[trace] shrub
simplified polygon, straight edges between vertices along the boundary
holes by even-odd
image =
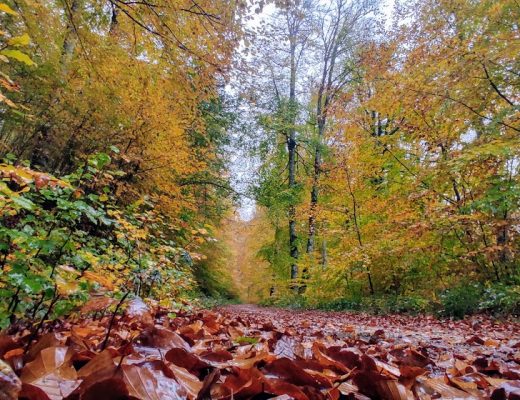
[[[11,159],[0,165],[0,329],[21,318],[55,318],[68,313],[86,300],[90,292],[103,288],[108,294],[116,296],[129,291],[143,297],[150,296],[169,304],[196,287],[192,273],[189,253],[182,245],[182,236],[164,215],[159,214],[150,199],[144,199],[126,207],[117,204],[110,188],[119,172],[110,170],[111,159],[108,154],[101,153],[94,156],[74,173],[60,178],[13,164]],[[205,231],[198,230],[196,235],[205,235]]]
[[[438,313],[442,316],[449,317],[462,318],[466,315],[473,314],[479,311],[479,307],[483,292],[483,287],[477,283],[463,283],[448,290],[441,294],[440,299],[440,304],[441,308]]]
[[[482,311],[488,312],[499,315],[503,314],[520,315],[520,285],[515,285],[495,284],[486,288],[483,293],[482,300],[480,301],[479,308]]]

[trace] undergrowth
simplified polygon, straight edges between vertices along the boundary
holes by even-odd
[[[440,293],[433,299],[419,294],[397,295],[357,296],[348,296],[318,301],[310,299],[304,295],[298,294],[281,298],[272,297],[262,301],[261,305],[305,309],[316,309],[330,311],[346,311],[365,312],[375,314],[415,314],[424,313],[436,315],[440,317],[457,318],[482,313],[498,316],[520,316],[520,285],[513,283],[508,284],[502,283],[495,283],[486,285],[474,283],[462,283]]]

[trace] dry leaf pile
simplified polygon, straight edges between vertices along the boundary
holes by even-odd
[[[24,330],[0,338],[0,400],[27,399],[31,400],[178,399],[334,399],[481,399],[507,400],[520,399],[520,325],[513,323],[495,323],[486,316],[463,321],[439,321],[431,317],[381,316],[342,313],[302,312],[246,306],[233,306],[190,314],[180,312],[173,316],[166,310],[149,308],[139,298],[129,302],[124,315],[60,322],[28,344],[32,332]],[[87,310],[94,311],[108,305],[98,299],[87,305]]]

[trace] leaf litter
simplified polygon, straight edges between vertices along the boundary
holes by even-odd
[[[168,310],[149,306],[139,298],[129,301],[124,314],[66,320],[45,326],[47,331],[37,337],[28,329],[20,327],[0,336],[0,400],[26,399],[30,400],[179,399],[202,400],[268,399],[287,400],[387,399],[392,400],[469,399],[520,400],[520,324],[510,321],[498,323],[489,317],[480,316],[460,321],[439,320],[429,316],[377,316],[362,314],[286,310],[243,305],[193,312],[179,311],[173,314]],[[96,298],[91,308],[101,304],[106,307],[112,301]]]

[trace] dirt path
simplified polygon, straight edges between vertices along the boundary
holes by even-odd
[[[500,351],[503,346],[505,351],[510,346],[520,348],[520,323],[509,321],[503,321],[485,316],[477,316],[461,320],[440,320],[431,316],[423,316],[392,315],[380,316],[360,313],[344,312],[307,311],[246,305],[234,305],[218,308],[219,312],[230,317],[243,319],[252,325],[271,323],[276,330],[286,331],[290,334],[298,336],[303,341],[318,338],[332,341],[355,337],[362,340],[377,336],[384,337],[388,340],[412,344],[416,346],[427,345],[442,350],[454,352],[459,351],[480,352],[484,349],[476,345],[482,345],[486,348]]]
[[[316,342],[330,350],[322,352],[327,359],[342,361],[341,352],[347,349],[361,356],[367,355],[374,360],[380,373],[384,376],[395,378],[405,386],[389,389],[385,386],[363,387],[362,379],[357,382],[356,388],[375,398],[445,398],[487,398],[494,392],[494,399],[519,399],[520,392],[520,324],[508,321],[500,321],[484,316],[477,316],[460,321],[440,320],[430,316],[405,316],[399,315],[379,316],[342,312],[304,311],[260,307],[252,305],[233,305],[218,309],[225,317],[250,327],[248,334],[253,336],[273,330],[278,333],[278,342],[274,352],[278,355],[296,359],[320,359],[316,354]],[[388,392],[395,389],[407,394],[397,396]],[[374,375],[368,381],[373,383],[378,380]],[[410,387],[411,377],[418,380]],[[360,369],[367,369],[368,365],[361,365]],[[497,390],[502,384],[506,387]]]

